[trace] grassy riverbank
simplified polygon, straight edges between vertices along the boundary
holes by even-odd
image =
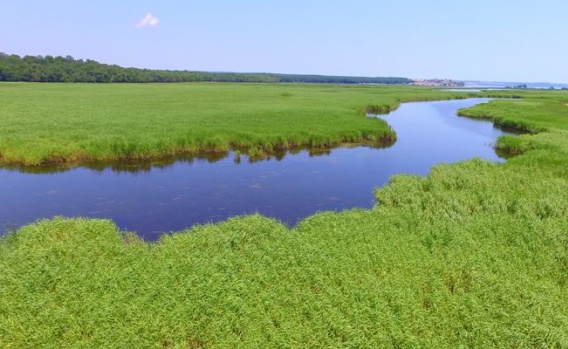
[[[566,92],[526,92],[523,101],[496,101],[461,113],[524,123],[537,134],[520,135],[513,147],[520,154],[501,165],[474,160],[457,164],[436,166],[426,178],[403,175],[394,177],[389,185],[376,192],[379,204],[371,210],[353,210],[340,213],[321,213],[308,218],[292,230],[261,216],[235,218],[221,224],[202,226],[166,237],[154,244],[146,244],[107,221],[79,219],[52,219],[27,226],[0,240],[0,340],[3,347],[119,347],[194,348],[276,347],[495,348],[568,348],[568,221],[568,112]],[[361,98],[350,110],[355,114],[356,107],[370,103]]]
[[[209,83],[165,84],[60,84],[0,83],[0,164],[36,165],[51,163],[75,164],[93,160],[144,159],[182,154],[223,153],[233,148],[257,157],[288,149],[307,147],[315,149],[332,147],[345,143],[359,143],[378,145],[391,143],[395,136],[386,123],[380,120],[365,117],[365,110],[384,111],[396,107],[399,101],[443,99],[465,97],[463,93],[433,91],[422,88],[351,85],[347,86],[298,84],[231,84]]]

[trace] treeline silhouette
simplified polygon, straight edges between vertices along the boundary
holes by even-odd
[[[10,55],[0,52],[0,81],[43,82],[54,82],[109,83],[146,83],[169,82],[196,82],[200,81],[223,82],[260,82],[264,83],[275,82],[333,83],[344,84],[407,84],[413,81],[409,79],[398,77],[357,77],[288,74],[254,73],[197,72],[193,71],[163,70],[156,70],[132,68],[126,68],[115,65],[103,64],[93,60],[74,59],[70,56],[26,56]]]

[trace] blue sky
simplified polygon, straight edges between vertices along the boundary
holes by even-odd
[[[430,0],[374,0],[327,1],[317,0],[245,0],[237,1],[215,0],[160,1],[154,0],[100,0],[96,1],[44,0],[3,0],[0,24],[0,52],[22,55],[65,55],[107,63],[143,68],[251,72],[304,73],[335,75],[398,76],[413,78],[450,78],[466,80],[482,80],[568,83],[568,0],[527,1],[523,0]]]

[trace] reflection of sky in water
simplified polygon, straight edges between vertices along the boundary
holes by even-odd
[[[466,100],[404,104],[395,112],[382,117],[397,131],[397,141],[391,148],[377,149],[362,147],[333,149],[328,155],[310,157],[307,151],[287,155],[280,161],[273,159],[250,164],[244,155],[240,164],[235,164],[232,153],[226,158],[213,163],[206,160],[181,161],[164,168],[154,168],[141,172],[117,172],[107,168],[96,171],[85,168],[77,168],[56,174],[25,174],[14,171],[0,170],[0,181],[2,188],[0,195],[0,223],[9,227],[28,223],[40,218],[49,218],[55,215],[111,218],[123,229],[136,231],[150,239],[155,238],[159,232],[179,230],[194,224],[223,220],[232,216],[257,212],[293,224],[302,218],[319,211],[361,207],[370,208],[374,203],[373,188],[384,185],[393,174],[403,173],[426,174],[433,165],[443,162],[453,162],[478,157],[494,161],[500,161],[491,146],[502,132],[487,122],[456,117],[456,110],[485,100]]]

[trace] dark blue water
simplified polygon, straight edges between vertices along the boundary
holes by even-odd
[[[180,230],[198,223],[216,222],[233,216],[258,212],[293,225],[299,220],[318,211],[327,210],[337,211],[356,207],[369,208],[374,205],[373,188],[386,184],[391,176],[402,173],[426,175],[432,166],[439,163],[449,163],[477,157],[497,162],[502,161],[492,147],[497,137],[504,133],[489,122],[468,119],[456,116],[456,110],[487,101],[485,98],[452,101],[408,103],[389,115],[381,116],[397,131],[397,141],[393,146],[383,149],[361,147],[332,149],[328,155],[311,156],[308,151],[285,155],[281,160],[274,159],[251,163],[243,155],[239,164],[234,162],[234,153],[223,159],[199,159],[175,161],[170,164],[156,163],[138,167],[131,165],[97,165],[97,169],[82,167],[54,173],[26,173],[16,170],[0,169],[0,227],[11,229],[44,218],[56,216],[79,216],[111,219],[122,229],[136,232],[148,240],[156,239],[161,233]]]

